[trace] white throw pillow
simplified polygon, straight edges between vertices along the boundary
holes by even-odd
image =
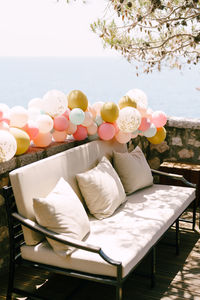
[[[37,198],[33,199],[33,206],[37,222],[48,229],[61,234],[70,238],[78,240],[82,240],[90,230],[89,220],[85,210],[80,200],[74,191],[68,183],[61,177],[54,189],[51,192],[46,198]],[[62,256],[69,254],[75,249],[71,247],[58,242],[51,239],[47,238],[48,241],[55,251]]]
[[[113,161],[114,167],[120,177],[126,193],[129,194],[134,192],[139,189],[149,186],[153,184],[153,177],[151,171],[151,170],[141,149],[137,146],[131,153],[125,152],[127,153],[122,153],[114,152],[113,155]]]
[[[102,219],[111,216],[114,212],[126,199],[125,192],[119,177],[108,159],[104,156],[98,164],[97,166],[90,170],[76,175],[77,180],[82,194],[85,200],[87,206],[91,214],[95,216],[98,219]]]

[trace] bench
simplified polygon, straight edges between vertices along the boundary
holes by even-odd
[[[75,175],[90,170],[96,166],[103,156],[112,159],[113,152],[127,153],[127,146],[111,141],[107,142],[98,140],[73,148],[9,172],[12,187],[5,187],[3,192],[6,199],[10,239],[10,256],[9,281],[7,299],[11,299],[12,293],[16,293],[28,296],[25,292],[14,286],[15,263],[24,263],[32,266],[75,277],[102,282],[116,287],[116,300],[122,300],[122,287],[123,283],[140,262],[150,251],[154,251],[156,244],[171,226],[176,223],[177,227],[176,236],[178,236],[178,221],[180,216],[195,199],[195,185],[188,182],[181,175],[167,174],[165,175],[184,182],[188,187],[153,184],[128,195],[121,205],[108,217],[99,220],[87,212],[89,217],[90,233],[82,240],[73,239],[52,231],[37,223],[33,206],[33,198],[46,197],[53,189],[61,177],[68,182],[82,202],[83,198]],[[60,242],[76,249],[69,255],[62,257],[53,250],[46,238]],[[158,175],[165,173],[155,170],[151,170]],[[154,270],[152,266],[152,283],[154,279]],[[20,229],[18,223],[22,224],[22,233]],[[178,252],[178,238],[176,242]],[[16,203],[17,208],[12,203]]]

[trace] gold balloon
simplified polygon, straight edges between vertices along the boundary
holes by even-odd
[[[15,154],[18,155],[25,153],[28,149],[30,144],[30,138],[28,134],[25,131],[18,128],[13,128],[15,127],[11,128],[10,127],[10,132],[14,137],[17,143],[17,150]]]
[[[70,109],[79,108],[83,110],[83,111],[87,111],[86,110],[88,106],[88,100],[85,94],[79,90],[72,90],[68,95],[68,106]]]
[[[166,131],[164,127],[159,127],[161,128],[157,128],[157,132],[156,133],[153,137],[147,138],[150,143],[155,144],[159,144],[165,140],[166,136]]]
[[[130,97],[126,95],[127,96],[123,96],[119,101],[119,105],[120,109],[121,109],[128,106],[136,108],[137,106],[137,104],[135,100],[130,98]]]
[[[106,102],[108,103],[104,103],[104,105],[102,107],[100,112],[101,114],[102,119],[106,122],[112,123],[116,121],[119,115],[119,109],[117,105],[118,104],[116,104],[112,102]]]

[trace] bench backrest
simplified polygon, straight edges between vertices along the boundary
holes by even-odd
[[[79,146],[75,147],[52,156],[30,164],[10,172],[10,178],[17,206],[18,212],[25,217],[35,221],[35,218],[33,208],[33,197],[45,197],[53,189],[60,177],[63,177],[70,184],[81,200],[82,198],[75,176],[77,174],[88,170],[96,166],[100,159],[105,155],[110,159],[112,156],[113,150],[120,152],[128,151],[126,145],[118,144],[120,143],[110,141],[108,142],[98,140]],[[40,242],[44,238],[35,232],[26,228],[23,228],[25,240],[28,245],[34,245]]]

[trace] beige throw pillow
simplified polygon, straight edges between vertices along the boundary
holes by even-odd
[[[90,230],[89,220],[85,210],[81,202],[76,194],[68,183],[61,177],[54,189],[51,192],[46,198],[41,198],[33,199],[33,206],[37,222],[48,229],[61,234],[67,237],[72,238],[78,240],[82,240]],[[68,246],[48,238],[47,237],[48,242],[59,255],[64,256],[69,254],[75,249]]]
[[[108,159],[104,156],[96,167],[88,171],[76,175],[77,180],[82,194],[85,200],[87,206],[91,214],[95,216],[98,219],[102,219],[111,216],[114,212],[126,199],[125,192],[119,177]]]
[[[120,177],[126,193],[129,194],[134,192],[139,189],[149,186],[153,184],[153,179],[152,175],[151,170],[141,149],[137,146],[131,153],[125,152],[127,153],[122,153],[114,152],[113,155],[113,161],[114,167]]]

